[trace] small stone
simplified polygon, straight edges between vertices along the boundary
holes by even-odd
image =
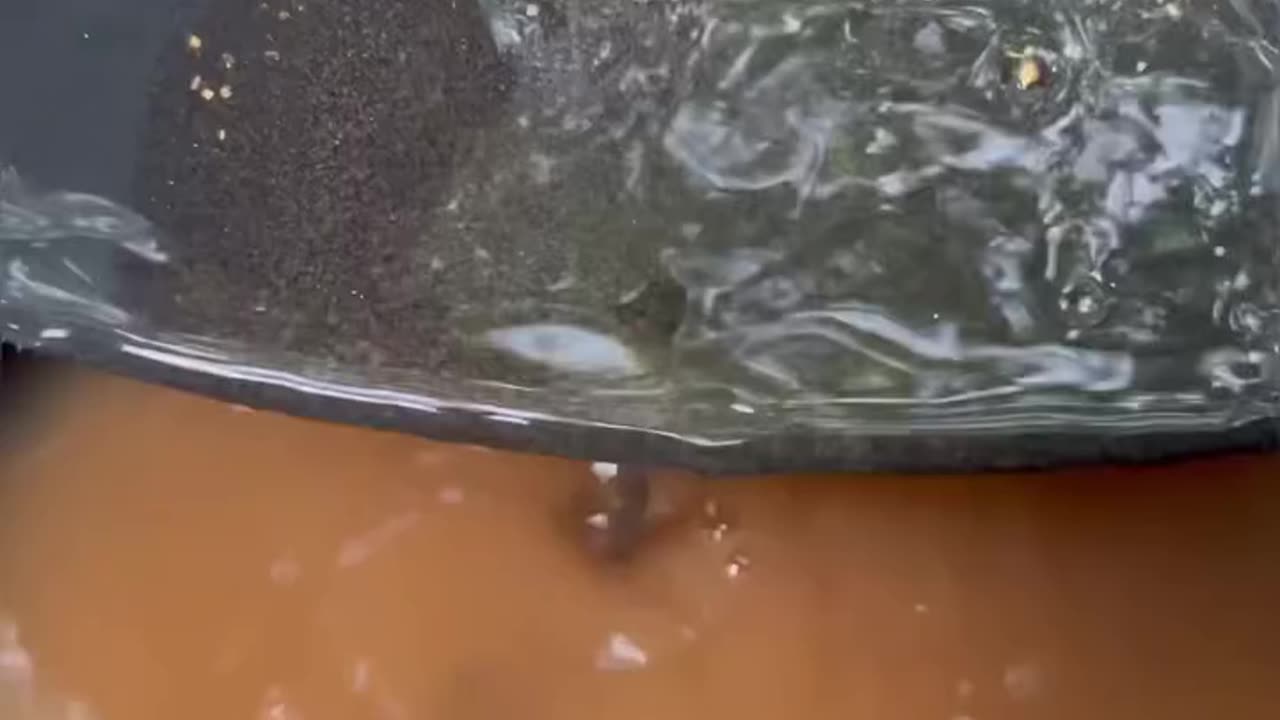
[[[203,41],[197,34],[189,34],[187,41],[187,46],[190,51],[194,53],[199,53],[203,46]]]
[[[210,88],[206,87],[200,90],[200,95],[203,100],[207,101],[211,101],[216,97],[216,93]]]
[[[203,84],[203,78],[199,75],[194,75],[189,85],[189,89],[193,92],[199,91]]]
[[[232,88],[228,85],[223,84],[219,89],[218,92],[219,97],[224,100],[229,100],[232,96]]]

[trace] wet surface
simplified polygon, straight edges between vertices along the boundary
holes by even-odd
[[[602,562],[586,545],[582,499],[601,485],[588,463],[524,456],[300,421],[90,375],[64,381],[67,394],[20,451],[0,458],[0,713],[17,720],[305,719],[694,717],[939,719],[1060,718],[1271,718],[1280,710],[1274,609],[1279,600],[1280,494],[1275,485],[1280,463],[1270,458],[1225,458],[1175,466],[1030,475],[796,477],[710,481],[654,472],[649,501],[654,530],[625,562]]]
[[[0,333],[122,366],[122,356],[146,357],[153,378],[174,367],[225,377],[263,376],[312,396],[335,395],[334,383],[413,398],[398,426],[416,428],[437,404],[464,405],[470,422],[497,414],[526,424],[564,418],[706,446],[829,434],[834,442],[878,434],[1079,430],[1097,435],[1148,430],[1214,433],[1276,414],[1280,291],[1276,278],[1277,14],[1273,2],[902,2],[792,3],[779,0],[567,3],[506,0],[452,3],[209,0],[91,11],[73,0],[15,13],[35,35],[75,32],[61,44],[7,45],[0,63],[20,93],[0,127],[0,257]],[[53,110],[24,71],[23,50],[48,58],[48,87],[85,85],[115,154],[38,153],[98,119],[82,105]],[[535,444],[562,454],[582,442],[552,427]],[[112,59],[107,79],[88,71],[94,56]]]

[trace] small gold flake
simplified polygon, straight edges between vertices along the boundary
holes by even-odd
[[[200,97],[206,101],[212,101],[216,96],[215,92],[210,88],[206,87],[200,90]]]
[[[1018,89],[1025,90],[1042,86],[1048,81],[1047,65],[1035,48],[1028,46],[1020,52],[1007,54],[1017,61],[1014,79]]]
[[[230,99],[232,96],[232,90],[230,86],[225,84],[220,87],[218,91],[218,95],[221,99],[226,100]]]
[[[1017,78],[1018,86],[1022,89],[1028,89],[1036,86],[1040,84],[1042,80],[1042,73],[1039,61],[1034,58],[1023,58],[1019,64]]]
[[[203,41],[197,34],[189,34],[187,41],[187,46],[190,51],[194,53],[199,53],[203,46]]]

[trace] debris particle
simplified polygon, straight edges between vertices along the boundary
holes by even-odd
[[[192,92],[196,92],[201,88],[203,84],[203,78],[199,75],[195,75],[192,79],[190,83],[189,88]]]
[[[526,5],[525,12],[526,16],[530,18],[535,18],[539,16],[540,12],[540,7],[535,3],[530,3]]]
[[[598,530],[607,530],[609,527],[609,518],[607,514],[602,512],[598,512],[588,516],[586,519],[586,524],[591,527]]]
[[[278,20],[283,21],[289,20],[291,17],[291,13],[287,10],[280,10],[277,14]]]
[[[1041,691],[1044,683],[1042,673],[1036,664],[1028,662],[1009,665],[1005,670],[1003,676],[1003,682],[1006,690],[1011,698],[1021,701],[1030,699]]]
[[[711,529],[710,536],[712,541],[718,543],[724,540],[729,530],[729,525],[723,522],[719,522]]]
[[[614,463],[600,462],[595,462],[591,464],[591,471],[601,483],[605,483],[614,478],[618,473],[618,465]]]
[[[736,579],[742,575],[750,565],[749,559],[742,555],[734,555],[725,567],[725,574],[730,579]]]
[[[227,138],[227,130],[219,128],[216,134],[217,138],[220,142],[224,142]]]
[[[221,63],[226,70],[232,70],[235,65],[235,57],[230,53],[223,52],[221,56]]]
[[[224,84],[219,88],[218,93],[219,97],[224,100],[229,100],[232,96],[232,90],[230,86]]]
[[[596,666],[602,670],[622,671],[639,669],[647,666],[648,658],[647,653],[628,637],[621,633],[611,633],[604,648],[597,653]]]
[[[187,46],[190,51],[198,54],[201,50],[203,46],[203,41],[197,34],[189,34],[187,41]]]
[[[916,603],[913,607],[914,612],[918,614],[926,614],[929,612],[929,608],[927,604],[923,603]]]
[[[351,677],[351,689],[353,693],[360,694],[365,693],[370,689],[372,676],[372,669],[370,661],[364,658],[359,658],[353,663]]]
[[[302,576],[302,568],[297,559],[290,554],[286,554],[273,562],[270,567],[269,574],[272,581],[276,584],[282,586],[290,586],[297,582]]]
[[[270,62],[277,62],[282,58],[279,52],[275,50],[267,50],[262,54],[266,60]]]
[[[216,93],[210,88],[206,87],[200,90],[200,95],[203,100],[207,101],[211,101],[216,97]]]
[[[457,505],[462,503],[465,499],[465,493],[461,488],[453,486],[447,486],[440,489],[437,494],[437,498],[440,503],[448,505]]]

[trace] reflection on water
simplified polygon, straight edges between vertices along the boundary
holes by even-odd
[[[664,474],[654,486],[655,530],[630,562],[604,565],[582,548],[577,499],[599,481],[585,463],[515,455],[292,420],[114,380],[84,376],[25,448],[0,463],[0,715],[21,720],[204,720],[483,718],[866,718],[939,720],[1017,718],[1270,718],[1280,711],[1274,610],[1279,600],[1280,495],[1272,482],[1280,466],[1269,458],[1222,459],[1175,467],[1079,471],[1036,476],[777,478],[712,482]]]

